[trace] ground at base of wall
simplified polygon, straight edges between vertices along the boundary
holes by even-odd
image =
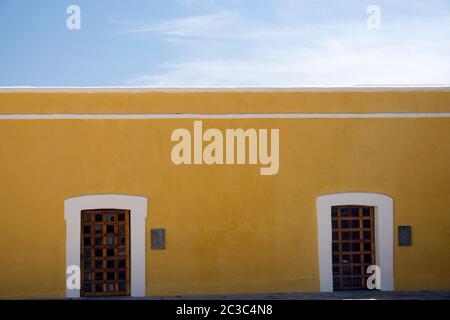
[[[83,299],[116,299],[163,300],[450,300],[450,291],[403,291],[399,292],[363,291],[339,291],[341,292],[325,293],[278,293],[256,294],[241,294],[219,295],[202,295],[170,296],[152,296],[140,298],[121,297],[95,298],[80,298]]]

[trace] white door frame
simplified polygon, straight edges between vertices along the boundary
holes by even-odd
[[[146,283],[145,278],[146,250],[145,243],[147,207],[148,202],[146,197],[116,194],[102,194],[98,195],[87,195],[66,199],[64,202],[64,215],[66,222],[66,271],[69,266],[80,266],[81,228],[81,211],[89,209],[123,209],[130,210],[130,252],[131,268],[130,295],[133,297],[140,297],[145,296],[145,291]],[[66,285],[66,297],[71,298],[76,298],[80,297],[80,289],[68,289]]]
[[[332,237],[331,214],[331,207],[341,205],[352,205],[371,206],[375,207],[375,245],[376,262],[380,269],[381,273],[380,278],[381,290],[388,291],[393,290],[393,198],[382,194],[374,193],[353,192],[351,193],[342,193],[323,195],[318,197],[316,202],[317,208],[319,259],[320,287],[320,292],[333,292],[332,261]]]

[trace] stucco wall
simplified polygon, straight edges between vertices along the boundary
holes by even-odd
[[[146,294],[151,295],[213,293],[319,291],[317,228],[315,200],[318,196],[329,193],[360,191],[386,194],[394,198],[394,227],[410,224],[413,228],[413,247],[398,247],[396,233],[394,240],[394,287],[398,290],[450,290],[450,243],[450,118],[430,119],[203,119],[203,128],[280,128],[280,168],[277,175],[261,176],[257,165],[209,165],[176,166],[171,161],[171,132],[179,127],[192,129],[193,119],[65,120],[0,120],[0,214],[2,230],[0,234],[0,297],[65,296],[65,237],[64,200],[79,195],[106,193],[134,194],[148,197]],[[186,113],[205,112],[325,112],[450,112],[450,96],[449,92],[403,93],[400,98],[393,93],[373,92],[364,97],[357,93],[334,93],[331,100],[319,94],[293,93],[219,93],[183,93],[182,97],[165,93],[90,94],[72,93],[0,93],[0,113],[145,112],[181,111]],[[166,227],[167,249],[163,251],[150,251],[149,229]]]

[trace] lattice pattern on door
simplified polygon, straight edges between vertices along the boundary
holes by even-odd
[[[130,215],[129,210],[109,209],[82,210],[81,247],[81,296],[130,295],[130,225],[129,223]]]
[[[366,206],[352,206],[333,206],[331,215],[332,225],[332,257],[333,279],[333,286],[334,290],[338,290],[367,289],[366,282],[369,276],[366,272],[368,266],[375,264],[374,218],[374,208]]]

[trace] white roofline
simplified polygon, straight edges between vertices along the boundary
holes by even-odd
[[[424,85],[412,86],[400,85],[398,86],[390,85],[368,86],[336,87],[272,87],[203,87],[159,87],[137,86],[104,86],[82,87],[71,86],[65,87],[44,87],[22,86],[10,86],[0,87],[0,93],[5,92],[366,92],[389,91],[450,91],[450,85]]]

